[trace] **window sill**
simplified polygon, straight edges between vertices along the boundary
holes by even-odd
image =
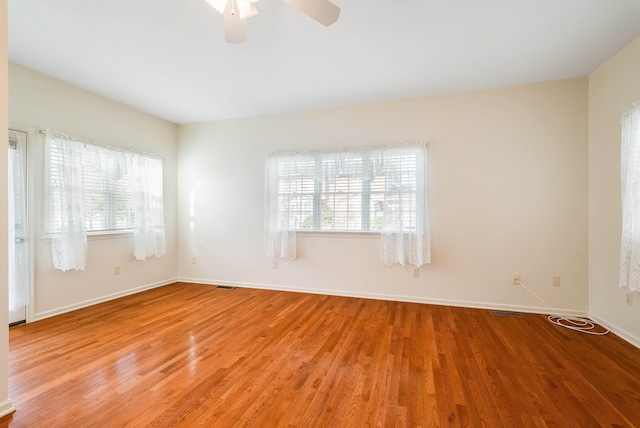
[[[325,231],[296,231],[296,237],[305,238],[326,238],[347,239],[351,238],[362,239],[379,239],[382,233],[378,232],[349,231],[332,232]]]
[[[134,233],[133,230],[123,230],[119,231],[95,232],[87,232],[87,241],[95,240],[114,239],[133,238]]]
[[[87,232],[88,239],[110,239],[110,237],[117,238],[125,237],[128,235],[134,235],[134,229],[123,229],[121,230],[100,231],[92,232]]]
[[[114,239],[132,239],[134,234],[133,230],[119,230],[117,231],[112,231],[90,232],[87,233],[87,241],[103,240]],[[46,244],[51,244],[51,237],[42,237],[42,242]]]

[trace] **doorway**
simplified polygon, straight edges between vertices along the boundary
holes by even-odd
[[[30,288],[29,249],[27,211],[27,181],[26,177],[27,163],[26,149],[27,141],[27,133],[13,130],[9,130],[8,177],[8,217],[9,221],[8,234],[8,269],[9,277],[8,281],[9,289],[9,326],[27,322],[27,307],[30,303]]]

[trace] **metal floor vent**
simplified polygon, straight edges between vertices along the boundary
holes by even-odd
[[[9,324],[9,327],[13,327],[19,325],[26,324],[26,320],[24,320],[15,322]]]
[[[493,315],[498,316],[517,317],[523,317],[522,313],[503,311],[490,311],[490,314]]]
[[[237,287],[232,286],[218,285],[215,287],[218,289],[229,290],[233,290]]]

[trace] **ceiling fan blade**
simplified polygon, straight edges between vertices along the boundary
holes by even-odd
[[[243,18],[248,18],[257,15],[257,10],[255,4],[255,2],[245,1],[238,1],[237,4],[239,16]]]
[[[340,8],[328,0],[283,0],[287,3],[323,25],[328,26],[336,22],[341,12]]]
[[[206,0],[211,6],[221,14],[224,14],[225,9],[227,5],[227,0]]]

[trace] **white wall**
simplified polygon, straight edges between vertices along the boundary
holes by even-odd
[[[9,64],[9,118],[11,126],[32,131],[28,144],[30,158],[29,179],[32,185],[32,208],[30,217],[34,218],[35,256],[35,303],[34,311],[36,319],[49,316],[144,288],[171,282],[175,279],[177,268],[177,192],[176,148],[177,126],[170,123],[15,64]],[[165,218],[167,230],[167,253],[161,258],[152,257],[143,262],[133,259],[133,239],[131,234],[105,238],[89,238],[87,267],[85,271],[63,273],[52,268],[50,243],[42,239],[43,137],[35,129],[50,128],[94,142],[161,154],[165,159]],[[120,275],[113,275],[115,264],[120,266]]]
[[[6,308],[0,312],[0,325],[4,326],[0,331],[0,417],[13,411],[13,407],[8,397],[8,310],[7,292],[8,288],[7,251],[7,227],[0,227],[0,307]],[[0,129],[8,129],[8,74],[7,63],[8,59],[7,52],[7,0],[0,0]],[[5,147],[0,152],[0,199],[3,203],[4,208],[0,210],[0,224],[8,225],[7,210],[7,158],[8,136],[7,132],[2,132],[0,138],[0,147]]]
[[[511,285],[511,274],[521,274],[523,282],[540,294],[548,303],[569,312],[584,313],[588,310],[587,245],[587,78],[491,90],[385,102],[348,107],[179,126],[179,279],[363,296],[538,311],[542,304],[520,287]],[[379,262],[379,240],[376,236],[311,234],[298,237],[298,259],[273,270],[263,251],[264,154],[279,150],[318,150],[399,143],[418,139],[429,142],[429,191],[434,263],[422,268],[419,279],[413,279],[410,267],[386,266]],[[562,286],[551,287],[551,276],[561,275]]]
[[[623,113],[632,103],[640,101],[640,38],[638,38],[596,70],[589,78],[589,245],[590,313],[595,317],[612,326],[617,333],[640,347],[640,293],[634,293],[635,301],[633,307],[627,306],[625,300],[625,289],[618,288],[621,225],[620,147],[621,141],[621,118]]]

